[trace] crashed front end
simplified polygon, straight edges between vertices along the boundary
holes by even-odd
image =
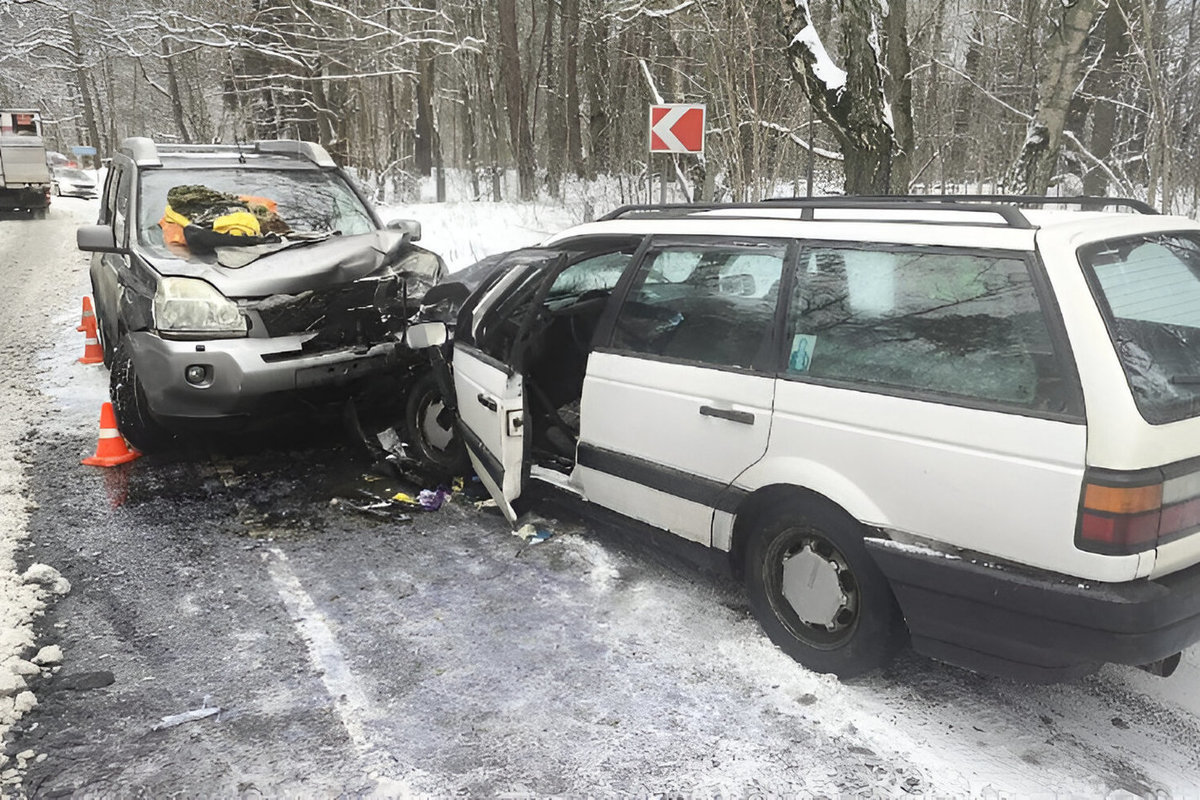
[[[440,259],[428,251],[412,248],[394,262],[382,264],[378,270],[349,282],[292,294],[276,294],[242,304],[243,313],[261,324],[266,336],[273,338],[304,336],[298,352],[281,352],[277,357],[284,359],[348,348],[356,352],[379,344],[400,342],[409,318],[419,310],[423,296],[444,274],[445,269]]]
[[[426,361],[401,343],[408,318],[418,310],[422,296],[446,271],[440,257],[385,232],[318,243],[288,251],[276,252],[232,269],[216,260],[198,269],[194,258],[178,266],[176,274],[211,283],[236,309],[244,323],[244,334],[219,337],[191,335],[185,330],[163,331],[161,307],[150,308],[147,329],[128,334],[139,376],[151,406],[162,421],[178,425],[262,417],[358,398],[363,404],[394,398],[396,381]],[[263,287],[283,290],[259,295]]]

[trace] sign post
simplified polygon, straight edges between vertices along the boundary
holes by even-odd
[[[704,150],[704,143],[706,108],[705,104],[654,104],[649,107],[648,147],[652,158],[655,153],[671,154],[674,160],[674,154],[682,153],[702,154]],[[661,201],[665,203],[666,184],[665,170],[660,191]]]

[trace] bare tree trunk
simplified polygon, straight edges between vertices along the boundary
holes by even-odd
[[[580,43],[580,25],[579,0],[562,0],[561,23],[564,54],[563,90],[565,97],[564,121],[566,126],[566,138],[567,158],[576,175],[582,177],[586,171],[583,158],[581,124],[582,114],[578,70],[578,51]]]
[[[523,199],[531,199],[534,195],[534,157],[531,132],[526,102],[526,95],[519,51],[515,0],[498,0],[497,5],[499,20],[498,33],[501,52],[502,69],[505,76],[505,92],[511,144],[517,167],[520,194]]]
[[[546,0],[546,8],[544,38],[545,84],[547,97],[545,135],[547,142],[547,181],[549,193],[557,198],[561,192],[561,180],[565,158],[565,106],[561,90],[564,70],[562,66],[563,59],[555,57],[555,32],[554,17],[557,0]]]
[[[807,0],[780,0],[784,16],[784,31],[788,39],[787,54],[791,74],[814,106],[816,112],[837,138],[844,156],[845,190],[852,194],[886,194],[892,189],[893,133],[888,123],[883,88],[883,70],[874,44],[876,27],[873,12],[878,0],[845,0],[842,9],[842,37],[848,60],[844,73],[830,61],[812,20]]]
[[[1012,171],[1011,189],[1018,194],[1045,195],[1054,177],[1071,99],[1079,87],[1083,66],[1081,56],[1089,33],[1102,9],[1101,0],[1076,0],[1073,4],[1062,8],[1058,26],[1044,48],[1045,67],[1038,91],[1038,108],[1028,126],[1025,140]]]
[[[912,68],[907,25],[908,0],[889,0],[885,31],[886,74],[884,83],[886,96],[890,101],[896,150],[893,154],[889,189],[891,193],[907,194],[912,177],[913,161],[916,146],[912,112]]]
[[[1110,0],[1109,6],[1105,12],[1101,23],[1103,32],[1103,50],[1093,74],[1089,94],[1095,98],[1093,105],[1090,151],[1100,162],[1107,162],[1111,157],[1115,140],[1117,113],[1116,96],[1119,64],[1128,54],[1129,40],[1126,23],[1114,0]],[[1102,169],[1092,169],[1084,176],[1083,191],[1086,195],[1102,196],[1108,194],[1109,177]]]
[[[101,138],[88,81],[87,71],[84,65],[82,44],[74,14],[68,14],[68,24],[71,38],[74,60],[74,71],[84,115],[85,126],[90,140],[90,144],[98,150],[94,162],[98,165],[107,153]]]
[[[184,143],[192,143],[193,140],[186,125],[180,88],[173,56],[168,40],[164,38],[161,47],[168,79],[168,83],[172,113],[178,133]]]

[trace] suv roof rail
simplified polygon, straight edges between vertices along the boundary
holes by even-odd
[[[122,141],[120,149],[140,167],[162,166],[160,153],[176,154],[197,153],[262,153],[290,155],[306,159],[320,167],[335,167],[336,163],[322,145],[311,142],[296,140],[264,140],[241,144],[199,144],[157,143],[148,137],[129,137]]]
[[[999,222],[984,220],[970,223],[990,227],[1000,226],[1022,229],[1036,228],[1015,205],[1003,203],[962,203],[959,208],[947,209],[949,203],[929,201],[925,196],[883,196],[879,197],[831,196],[819,198],[782,198],[751,203],[667,204],[657,205],[628,205],[620,207],[601,218],[601,221],[640,216],[663,216],[684,217],[712,211],[730,211],[729,217],[764,218],[778,218],[777,214],[761,213],[769,209],[791,208],[800,210],[799,220],[815,220],[814,210],[895,210],[899,208],[916,211],[943,211],[950,210],[999,217]],[[923,219],[918,216],[900,218],[888,218],[871,221],[922,224],[956,224],[945,219]]]

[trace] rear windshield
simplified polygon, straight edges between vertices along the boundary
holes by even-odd
[[[273,203],[279,216],[290,229],[302,232],[334,232],[349,236],[374,231],[376,226],[360,199],[336,173],[319,170],[278,170],[224,167],[200,169],[158,169],[142,171],[138,213],[139,239],[145,245],[163,245],[163,233],[160,223],[166,209],[168,191],[176,186],[198,185],[229,194],[265,199]]]
[[[1172,422],[1200,415],[1200,234],[1188,232],[1146,235],[1107,241],[1080,249],[1080,260],[1099,298],[1114,343],[1141,415],[1153,425]]]

